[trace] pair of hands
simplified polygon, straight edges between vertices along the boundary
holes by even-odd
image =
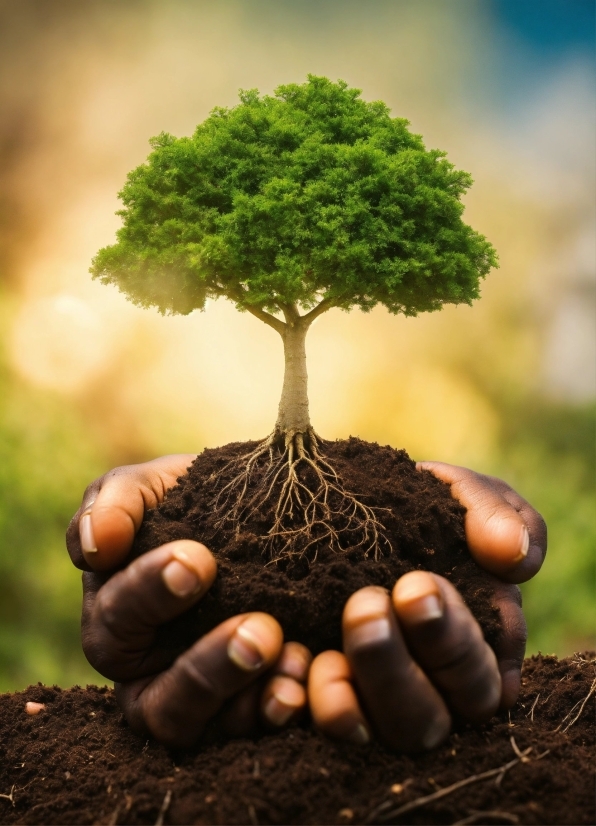
[[[452,584],[438,575],[416,570],[400,578],[390,595],[382,588],[366,587],[349,597],[343,616],[343,652],[325,651],[314,659],[303,645],[283,639],[283,631],[273,616],[255,612],[237,616],[222,623],[176,658],[158,644],[159,628],[197,603],[213,583],[217,569],[215,559],[204,545],[186,539],[168,543],[127,564],[127,557],[146,510],[157,506],[196,457],[186,453],[113,470],[90,485],[67,531],[67,546],[73,563],[83,570],[82,646],[89,661],[104,677],[114,680],[119,703],[132,728],[175,748],[194,744],[209,720],[218,714],[231,735],[248,735],[262,725],[274,731],[293,722],[308,705],[316,726],[330,736],[365,744],[374,734],[391,748],[409,751],[435,747],[448,735],[453,714],[476,723],[488,718],[500,707],[511,707],[518,695],[526,632],[517,583],[531,578],[540,568],[546,551],[546,528],[541,516],[503,481],[439,462],[418,465],[452,486],[452,493],[467,509],[465,527],[468,545],[477,562],[494,576],[495,602],[500,612],[503,631],[496,653],[486,644],[480,628]]]

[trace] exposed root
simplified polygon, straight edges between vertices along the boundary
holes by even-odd
[[[237,474],[218,491],[213,503],[215,513],[221,515],[217,525],[232,524],[238,529],[253,517],[262,519],[263,504],[270,501],[273,506],[273,525],[263,537],[271,562],[298,556],[314,561],[321,546],[328,545],[333,551],[360,548],[365,558],[371,555],[376,559],[392,550],[376,511],[346,490],[337,472],[321,452],[320,441],[310,427],[306,432],[273,433],[252,451],[228,463],[217,475],[224,477],[237,469]]]

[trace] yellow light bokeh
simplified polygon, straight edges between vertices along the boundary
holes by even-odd
[[[595,120],[593,65],[584,53],[565,52],[546,62],[497,23],[496,4],[474,0],[327,0],[319,3],[284,0],[145,0],[141,3],[62,3],[43,13],[44,3],[20,0],[0,10],[0,568],[4,614],[0,619],[0,669],[8,674],[6,690],[39,680],[69,684],[99,677],[85,670],[79,643],[79,579],[63,549],[63,532],[88,482],[113,466],[267,435],[275,421],[283,373],[283,345],[275,332],[223,299],[187,317],[167,317],[132,305],[115,289],[90,280],[89,265],[98,249],[111,243],[120,224],[117,193],[129,172],[147,157],[150,137],[163,131],[189,136],[214,106],[235,106],[239,88],[271,92],[278,84],[304,81],[307,73],[322,74],[362,89],[365,100],[382,100],[433,148],[443,149],[456,167],[469,171],[475,182],[466,196],[464,220],[493,242],[502,266],[487,276],[478,302],[406,319],[377,308],[370,313],[330,311],[315,322],[307,340],[311,417],[315,428],[326,440],[354,435],[407,450],[413,458],[449,461],[505,478],[547,518],[551,545],[544,569],[524,590],[532,648],[568,653],[592,635],[594,518],[590,405],[596,396],[596,266],[594,250]]]
[[[308,72],[323,73],[361,87],[366,99],[384,98],[396,115],[408,117],[430,146],[444,147],[453,163],[471,171],[476,181],[466,200],[465,219],[496,244],[502,268],[490,274],[476,306],[404,321],[377,309],[372,315],[329,313],[317,322],[307,341],[313,422],[328,439],[353,434],[408,448],[413,454],[485,464],[498,448],[499,426],[488,388],[496,384],[548,393],[571,387],[580,396],[592,393],[576,355],[586,337],[585,324],[574,324],[578,302],[575,286],[582,266],[566,254],[583,231],[590,208],[585,184],[595,165],[588,163],[591,95],[580,63],[566,63],[546,77],[531,106],[518,114],[514,133],[509,120],[477,99],[473,106],[463,93],[480,64],[486,74],[497,57],[485,8],[475,2],[375,3],[375,15],[351,3],[349,15],[336,2],[307,13],[286,3],[274,8],[270,3],[147,3],[143,15],[131,8],[89,13],[106,37],[97,39],[87,27],[62,44],[63,59],[44,76],[38,116],[45,140],[33,146],[19,174],[21,197],[38,205],[42,218],[33,243],[19,251],[18,312],[11,325],[8,354],[15,371],[26,381],[83,401],[103,437],[142,453],[187,449],[264,436],[275,419],[283,369],[281,343],[273,332],[222,300],[187,318],[164,318],[132,306],[117,292],[90,281],[87,267],[98,248],[112,242],[119,223],[117,192],[128,170],[145,159],[149,137],[163,130],[188,135],[215,105],[235,105],[238,87],[270,91],[279,83],[302,80]],[[572,328],[578,333],[572,348],[557,344],[562,332]],[[56,49],[40,29],[39,48]],[[566,111],[574,127],[560,119],[559,112]]]

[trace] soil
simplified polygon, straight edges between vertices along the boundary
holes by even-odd
[[[138,555],[173,539],[190,538],[204,542],[218,559],[218,578],[200,604],[162,630],[161,644],[182,651],[204,633],[231,616],[248,611],[263,611],[273,614],[281,623],[287,640],[303,641],[314,654],[330,648],[341,649],[340,615],[350,594],[369,583],[392,588],[397,578],[414,569],[427,569],[447,577],[457,588],[480,623],[487,641],[494,647],[498,640],[500,626],[497,610],[491,605],[492,587],[490,578],[472,559],[465,543],[464,522],[465,509],[451,497],[450,488],[427,471],[418,471],[406,452],[352,438],[321,444],[321,450],[342,479],[345,488],[375,510],[389,544],[381,543],[378,561],[353,544],[341,552],[331,550],[328,542],[320,542],[307,553],[272,563],[264,538],[273,524],[278,490],[239,527],[221,523],[213,507],[219,490],[238,472],[230,464],[256,447],[257,443],[235,443],[202,452],[158,508],[149,512],[137,536],[134,552]],[[264,458],[251,474],[251,488],[257,487],[268,466]],[[299,470],[307,485],[309,469],[306,465]],[[338,528],[343,527],[340,518],[331,523]]]
[[[0,697],[0,822],[4,824],[287,824],[345,824],[376,823],[423,824],[593,824],[595,820],[593,785],[595,730],[595,653],[559,660],[553,656],[536,656],[525,661],[520,699],[510,714],[502,713],[483,726],[460,726],[440,749],[414,757],[392,754],[376,743],[361,747],[332,742],[304,723],[282,733],[249,740],[226,741],[213,736],[210,743],[185,752],[171,752],[155,742],[137,738],[122,719],[111,688],[63,689],[40,686]],[[45,709],[35,717],[25,714],[26,701],[45,703]]]

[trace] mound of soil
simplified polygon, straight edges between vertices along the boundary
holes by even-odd
[[[218,576],[212,588],[199,604],[163,630],[162,644],[183,650],[204,633],[231,616],[248,611],[263,611],[273,614],[283,626],[286,639],[304,642],[314,654],[330,648],[341,649],[341,614],[349,595],[369,583],[392,588],[397,578],[414,569],[426,569],[447,577],[457,588],[480,623],[487,641],[494,646],[499,632],[498,612],[491,606],[492,581],[472,560],[465,542],[463,507],[451,497],[450,488],[427,471],[418,471],[406,452],[352,438],[334,442],[322,442],[321,450],[342,479],[345,488],[377,512],[392,550],[381,544],[381,559],[367,558],[360,547],[347,547],[344,552],[331,551],[328,542],[319,542],[309,554],[272,563],[263,539],[273,524],[279,485],[258,511],[243,522],[239,532],[234,524],[222,523],[213,508],[219,490],[232,479],[239,468],[231,468],[232,461],[250,452],[258,443],[236,443],[202,452],[157,509],[149,511],[137,536],[134,553],[138,555],[171,540],[186,538],[204,542],[218,559]],[[252,472],[250,486],[254,491],[268,467],[265,458]],[[308,484],[308,466],[298,466],[304,482]],[[341,529],[341,520],[337,517],[334,527]]]
[[[594,653],[565,659],[537,656],[525,661],[520,699],[510,715],[504,713],[480,727],[465,726],[455,731],[440,749],[415,757],[392,754],[376,743],[361,747],[331,742],[306,723],[284,732],[252,740],[213,740],[192,750],[174,753],[132,734],[118,710],[112,690],[93,687],[64,690],[37,685],[19,693],[0,695],[0,822],[4,824],[309,824],[395,823],[400,824],[594,824],[595,816],[593,792],[595,698]],[[45,702],[45,710],[32,718],[25,713],[26,701]]]

